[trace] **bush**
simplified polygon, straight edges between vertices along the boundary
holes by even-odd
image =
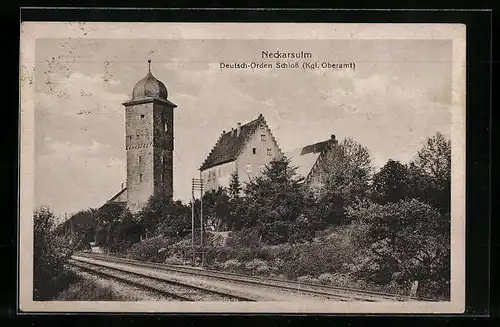
[[[242,266],[242,263],[236,259],[231,259],[226,261],[222,264],[222,268],[225,270],[236,272],[240,271]]]
[[[167,257],[163,262],[167,264],[178,265],[180,265],[184,264],[183,260],[181,258],[175,257]]]
[[[356,276],[366,281],[378,285],[385,286],[396,283],[400,288],[407,288],[414,280],[419,281],[419,289],[417,295],[429,294],[433,297],[449,297],[449,217],[441,214],[434,208],[427,204],[413,199],[383,205],[375,204],[367,201],[349,208],[349,215],[354,219],[363,222],[367,227],[365,235],[359,243],[366,245],[355,254],[355,259],[349,266],[350,271]]]
[[[34,292],[33,296],[35,301],[49,300],[56,295],[58,290],[65,275],[65,265],[67,261],[73,253],[73,246],[77,243],[72,239],[62,235],[57,235],[55,231],[55,217],[47,208],[38,209],[34,214],[34,251],[33,255],[34,281]]]
[[[322,284],[332,284],[334,281],[334,275],[330,273],[323,273],[318,277],[318,281]]]
[[[269,265],[263,260],[258,258],[250,261],[245,264],[245,269],[248,273],[253,274],[265,275],[269,273],[270,271]]]
[[[317,282],[317,279],[316,279],[309,275],[302,275],[304,276],[300,276],[296,279],[300,282],[305,283],[312,283]]]
[[[346,228],[338,228],[323,240],[308,244],[297,244],[283,254],[287,255],[281,258],[285,263],[283,269],[283,273],[290,278],[295,278],[302,275],[309,275],[317,277],[323,273],[332,273],[342,271],[345,264],[350,263],[355,252],[355,248],[350,240],[346,235]]]
[[[154,259],[156,261],[155,257],[159,256],[159,250],[163,248],[168,249],[171,244],[173,243],[171,239],[166,238],[160,236],[144,240],[133,245],[126,251],[126,257],[137,260],[150,260]],[[161,254],[165,257],[167,251],[163,251]]]

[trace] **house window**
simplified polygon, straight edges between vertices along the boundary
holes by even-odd
[[[262,142],[266,142],[266,135],[265,134],[261,134],[261,140]]]
[[[140,173],[138,176],[138,182],[141,183],[142,183],[143,177],[142,173],[141,175]]]
[[[259,164],[259,169],[262,173],[263,169],[264,171],[265,165],[261,164],[260,166]]]
[[[246,165],[246,171],[249,175],[252,171],[252,166],[250,163]]]
[[[139,139],[140,135],[138,134],[136,134],[136,138]]]
[[[253,148],[252,151],[253,154],[255,155],[257,152],[257,148]]]
[[[270,156],[272,155],[272,150],[268,148],[267,151],[267,155]]]
[[[142,115],[141,113],[140,118],[142,121],[145,117],[145,115],[143,114]]]
[[[138,161],[139,163],[142,162],[142,156],[138,156]]]

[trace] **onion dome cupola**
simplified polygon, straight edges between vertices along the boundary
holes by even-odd
[[[163,100],[167,100],[168,92],[166,86],[160,81],[155,78],[151,72],[151,60],[148,60],[149,65],[149,69],[147,74],[144,78],[137,82],[133,89],[132,96],[132,100],[137,99],[148,97],[154,98],[158,98]]]

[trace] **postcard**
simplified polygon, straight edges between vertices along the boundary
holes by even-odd
[[[275,313],[463,313],[465,306],[465,171],[466,25],[452,24],[207,23],[26,22],[21,25],[20,73],[19,310],[25,312]]]

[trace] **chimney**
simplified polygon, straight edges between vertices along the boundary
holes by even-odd
[[[237,129],[236,136],[239,137],[241,130],[241,123],[237,123]]]
[[[331,142],[335,144],[337,144],[336,136],[332,134],[330,137]]]

